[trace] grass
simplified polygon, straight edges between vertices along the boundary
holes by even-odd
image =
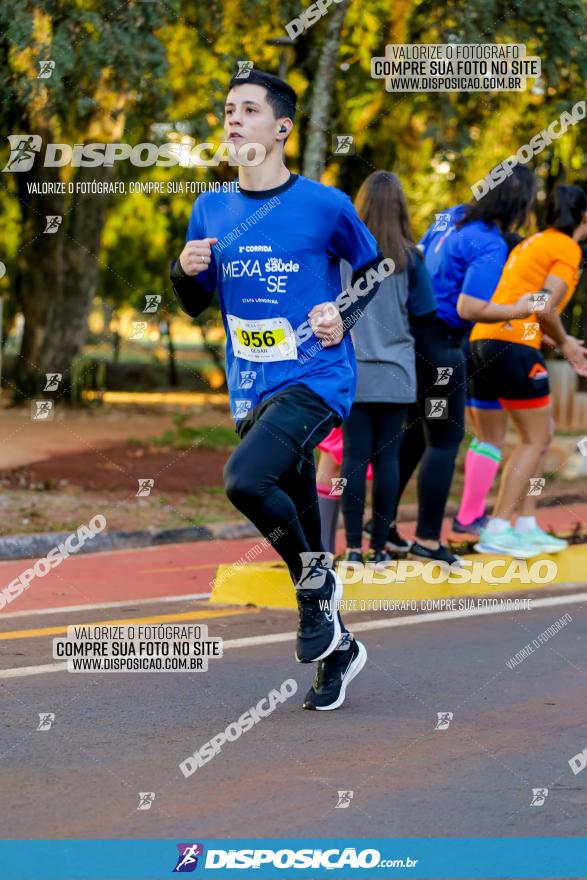
[[[228,450],[235,448],[238,443],[238,437],[233,428],[219,425],[192,427],[186,424],[190,417],[190,413],[174,413],[172,417],[174,427],[158,435],[149,437],[147,442],[153,445],[181,449],[191,448],[195,446],[209,449]],[[131,436],[127,442],[136,445],[141,445],[145,442]]]

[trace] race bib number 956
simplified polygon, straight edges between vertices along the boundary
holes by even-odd
[[[288,320],[284,318],[276,318],[257,320],[247,320],[231,315],[227,315],[233,348],[235,356],[254,362],[266,362],[290,360],[297,360],[297,349],[294,332]]]

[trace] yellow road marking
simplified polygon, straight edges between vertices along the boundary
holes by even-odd
[[[247,615],[259,613],[260,609],[253,608],[246,609],[199,611],[176,614],[158,615],[148,617],[107,620],[88,623],[74,623],[67,625],[83,627],[123,625],[134,624],[155,624],[176,621]],[[29,638],[47,635],[57,635],[67,633],[67,626],[62,626],[12,631],[0,633],[0,640],[11,640]]]

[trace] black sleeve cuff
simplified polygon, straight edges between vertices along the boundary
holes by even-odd
[[[189,277],[184,271],[181,264],[179,257],[171,266],[170,278],[172,280]]]
[[[197,317],[211,305],[214,292],[209,290],[199,283],[195,277],[187,275],[182,268],[178,258],[171,266],[170,271],[170,278],[173,289],[181,308],[191,317]]]

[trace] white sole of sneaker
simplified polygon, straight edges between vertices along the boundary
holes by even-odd
[[[515,552],[509,549],[501,548],[495,545],[489,544],[478,543],[474,545],[475,552],[497,555],[503,555],[518,559],[528,559],[538,555],[543,551],[536,549],[524,551],[520,550]]]
[[[356,641],[359,651],[358,655],[348,668],[343,680],[340,693],[338,699],[331,705],[322,707],[316,706],[316,711],[329,711],[334,710],[340,707],[344,701],[346,696],[346,688],[351,681],[358,675],[365,665],[367,658],[367,652],[365,646],[360,642]]]
[[[385,550],[390,553],[405,554],[409,552],[411,548],[412,544],[408,542],[407,546],[402,547],[398,547],[398,546],[388,542],[385,545]]]

